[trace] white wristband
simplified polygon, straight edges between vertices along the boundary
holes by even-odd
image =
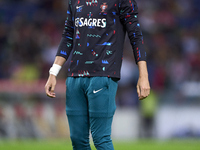
[[[62,67],[62,66],[56,64],[52,64],[54,65],[50,68],[49,73],[50,74],[57,76],[59,72]]]

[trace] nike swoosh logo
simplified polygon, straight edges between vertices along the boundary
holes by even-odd
[[[93,92],[94,94],[102,90],[103,88],[100,89],[95,91],[94,89]]]
[[[83,5],[79,6],[76,6],[76,9],[80,9],[78,8],[83,7]]]

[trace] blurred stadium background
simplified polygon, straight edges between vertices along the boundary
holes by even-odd
[[[200,139],[200,18],[200,1],[198,0],[137,0],[139,7],[139,18],[143,32],[146,49],[148,53],[148,64],[149,78],[152,90],[150,96],[144,101],[138,101],[135,85],[136,86],[138,75],[137,67],[135,64],[131,47],[127,38],[124,47],[124,55],[121,73],[121,78],[116,99],[117,109],[113,124],[113,139],[119,141],[137,141],[140,139],[152,139],[165,141],[171,139]],[[67,120],[65,113],[65,80],[69,63],[67,62],[58,76],[58,81],[56,89],[57,99],[50,99],[45,95],[44,86],[48,76],[48,71],[52,64],[54,59],[64,26],[64,22],[66,15],[67,5],[66,7],[67,0],[0,0],[0,142],[0,147],[6,144],[10,140],[22,140],[26,139],[30,140],[35,139],[39,140],[50,139],[65,139],[69,142],[69,132]]]

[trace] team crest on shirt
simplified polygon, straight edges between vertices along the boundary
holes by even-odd
[[[108,5],[105,3],[107,2],[103,3],[100,7],[102,11],[101,12],[101,13],[105,13],[106,8],[107,10]]]

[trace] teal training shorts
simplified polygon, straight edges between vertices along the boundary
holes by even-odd
[[[115,98],[118,84],[117,80],[107,77],[68,77],[66,81],[66,111],[67,115],[88,115],[91,117],[109,117],[113,116],[116,108]]]

